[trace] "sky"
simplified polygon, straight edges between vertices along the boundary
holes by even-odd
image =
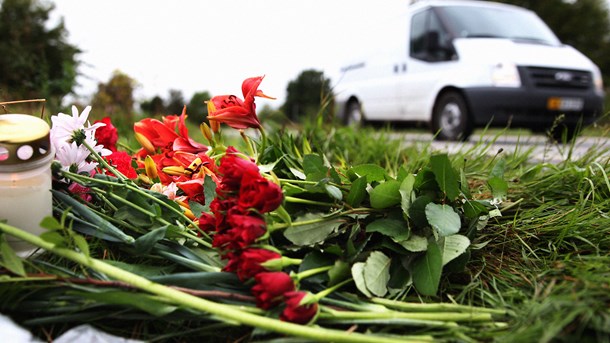
[[[287,84],[307,68],[322,71],[335,83],[339,78],[341,66],[352,60],[367,40],[373,39],[370,28],[401,15],[409,0],[182,0],[173,1],[151,0],[50,0],[55,4],[51,22],[63,19],[68,32],[68,41],[84,51],[76,57],[82,62],[76,93],[85,101],[96,91],[98,82],[107,82],[117,69],[139,82],[134,95],[137,101],[149,99],[156,95],[167,99],[170,89],[181,90],[187,103],[195,92],[206,91],[213,95],[241,94],[241,82],[248,77],[266,75],[260,87],[266,94],[277,97],[275,101],[257,100],[258,104],[280,107],[285,100]]]
[[[259,88],[269,95],[277,97],[275,101],[256,101],[278,108],[285,100],[287,84],[305,70],[312,69],[322,71],[334,82],[341,66],[351,56],[370,26],[396,15],[396,6],[405,6],[407,0],[386,0],[382,2],[367,0],[194,0],[167,1],[155,0],[54,0],[55,9],[52,13],[52,22],[63,18],[68,34],[67,40],[84,52],[76,57],[82,62],[76,93],[86,101],[96,90],[98,82],[107,82],[116,69],[137,80],[136,100],[150,99],[157,94],[166,99],[170,89],[181,90],[187,103],[195,92],[206,91],[213,95],[230,94],[241,95],[241,82],[248,77],[266,75]]]

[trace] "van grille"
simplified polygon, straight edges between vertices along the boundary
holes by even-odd
[[[586,89],[592,86],[593,82],[591,73],[587,71],[536,67],[525,67],[524,72],[535,87],[540,88],[551,88],[574,89]]]

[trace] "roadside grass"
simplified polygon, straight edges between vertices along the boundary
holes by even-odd
[[[517,342],[610,342],[610,180],[610,151],[606,149],[593,149],[578,159],[570,159],[558,164],[529,162],[531,149],[518,147],[512,152],[490,152],[490,143],[479,141],[472,148],[449,155],[456,169],[462,169],[468,179],[474,196],[489,197],[485,181],[496,161],[502,157],[506,162],[505,179],[511,184],[501,217],[494,218],[480,234],[475,244],[484,245],[481,249],[474,252],[464,271],[445,277],[441,296],[444,300],[508,310],[510,320],[508,330],[503,332],[476,332],[472,336],[482,341]],[[394,135],[392,129],[358,128],[311,125],[305,127],[302,133],[314,151],[322,153],[333,163],[356,165],[366,163],[380,164],[393,175],[402,167],[411,172],[418,172],[432,152],[430,144],[406,143]],[[493,130],[485,133],[494,135],[496,139],[507,132],[501,130]]]

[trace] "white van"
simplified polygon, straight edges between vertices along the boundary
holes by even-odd
[[[364,121],[394,121],[427,122],[439,140],[466,140],[476,127],[495,126],[525,127],[538,131],[546,131],[558,122],[572,136],[580,125],[589,125],[603,113],[603,90],[601,74],[598,67],[584,55],[570,46],[563,45],[542,20],[533,12],[516,6],[482,1],[467,1],[438,0],[434,1],[421,1],[405,6],[404,12],[391,14],[392,19],[371,30],[373,40],[362,43],[368,51],[364,56],[342,67],[340,77],[334,86],[335,100],[339,106],[338,113],[346,124]]]

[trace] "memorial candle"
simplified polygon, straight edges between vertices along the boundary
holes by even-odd
[[[33,116],[20,114],[5,114],[0,116],[0,220],[8,222],[8,224],[37,235],[45,231],[40,226],[40,222],[44,217],[52,215],[51,172],[50,166],[54,156],[50,143],[49,135],[50,131],[49,125],[43,120]],[[34,247],[13,237],[7,236],[6,238],[9,243],[18,254],[24,256],[30,253]]]

